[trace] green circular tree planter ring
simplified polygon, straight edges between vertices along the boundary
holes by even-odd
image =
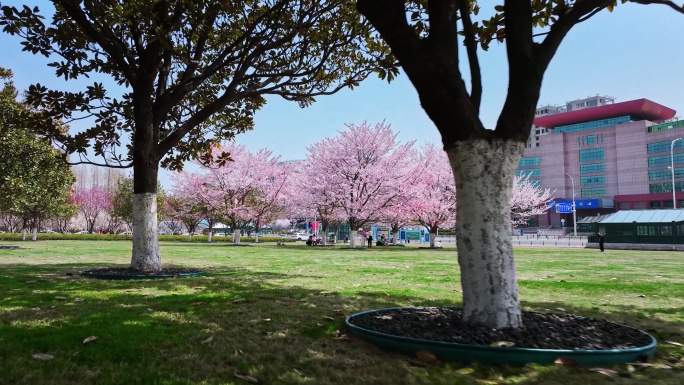
[[[657,342],[654,337],[640,330],[640,332],[650,337],[651,343],[646,346],[629,349],[599,350],[582,350],[542,349],[507,347],[496,347],[480,345],[470,345],[395,336],[366,329],[354,325],[349,321],[356,317],[365,314],[388,310],[394,310],[403,308],[386,308],[366,311],[349,316],[345,321],[348,330],[354,335],[386,350],[414,356],[417,351],[424,350],[432,352],[440,359],[444,361],[465,362],[479,362],[492,365],[524,366],[529,363],[551,365],[559,358],[569,359],[584,367],[609,366],[639,361],[654,354]]]
[[[115,280],[131,280],[154,279],[164,279],[177,278],[196,277],[205,273],[201,271],[185,273],[171,274],[147,274],[131,275],[113,274],[101,273],[86,271],[81,272],[82,277],[98,279]]]

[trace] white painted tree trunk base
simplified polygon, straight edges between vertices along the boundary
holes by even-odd
[[[236,229],[233,234],[234,234],[234,242],[236,245],[240,245],[241,240],[240,239],[241,235],[241,231],[238,229]]]
[[[524,149],[524,143],[497,139],[491,140],[477,140],[457,142],[455,148],[448,153],[457,183],[457,221],[459,229],[457,240],[459,262],[463,294],[464,322],[482,324],[495,329],[522,326],[522,321],[516,274],[510,232],[510,200],[513,178]]]
[[[156,193],[144,193],[140,194],[134,194],[133,199],[133,248],[130,268],[145,271],[157,271],[161,270],[161,260],[159,251],[157,213],[157,206]]]
[[[429,247],[434,248],[435,246],[436,233],[430,232],[429,235]]]
[[[213,230],[211,229],[209,229],[208,236],[208,242],[211,243],[212,241]]]
[[[398,231],[394,231],[392,234],[392,244],[396,245],[399,244],[398,239]]]
[[[349,240],[350,242],[350,248],[354,248],[356,247],[356,243],[357,231],[355,230],[351,230],[351,235]]]

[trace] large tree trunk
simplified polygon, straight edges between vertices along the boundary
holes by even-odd
[[[134,193],[133,200],[133,248],[130,268],[145,271],[159,271],[161,268],[161,261],[158,242],[157,221],[157,197],[156,193]]]
[[[23,227],[21,233],[21,241],[25,241],[26,239],[26,229],[27,228]]]
[[[429,247],[433,248],[435,247],[436,231],[432,231],[432,228],[431,231],[429,233]]]
[[[32,233],[32,241],[37,241],[38,226],[34,224],[34,225]]]
[[[356,243],[357,231],[353,229],[351,229],[350,232],[349,247],[351,248],[355,248]]]
[[[456,178],[457,190],[457,222],[459,226],[459,235],[457,241],[463,296],[464,322],[483,324],[490,328],[520,327],[522,323],[517,281],[510,232],[510,207],[509,203],[514,175],[524,149],[523,143],[510,140],[492,139],[476,139],[456,143],[454,147],[447,152]]]
[[[391,229],[392,233],[391,238],[392,236],[392,241],[391,243],[395,245],[398,244],[399,226],[395,225],[393,225]]]
[[[156,150],[156,139],[151,125],[138,125],[138,114],[136,114],[136,130],[133,147],[133,179],[134,183],[132,236],[133,240],[133,247],[130,268],[150,272],[161,270],[161,262],[158,240],[157,197],[158,164]]]
[[[212,242],[213,230],[212,226],[209,227],[208,238],[208,242],[210,243]]]
[[[235,229],[233,233],[234,235],[234,242],[236,245],[240,245],[240,241],[241,233],[240,229]]]

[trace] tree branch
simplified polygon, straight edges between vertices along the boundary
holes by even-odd
[[[473,30],[473,25],[470,16],[470,0],[459,0],[459,6],[465,37],[465,42],[471,76],[471,92],[470,99],[476,114],[479,115],[482,93],[482,84],[481,71],[477,54],[477,44]]]

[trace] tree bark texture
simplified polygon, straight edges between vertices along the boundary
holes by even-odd
[[[350,232],[351,233],[349,241],[350,242],[349,246],[350,248],[354,248],[356,247],[356,243],[357,231],[352,229]]]
[[[429,234],[429,247],[434,248],[435,246],[436,232],[430,231]]]
[[[133,248],[130,268],[145,271],[159,271],[161,268],[161,261],[158,242],[157,203],[156,193],[134,193],[133,200]]]
[[[234,233],[234,242],[236,245],[240,245],[240,241],[241,233],[240,229],[235,229],[233,235]]]
[[[38,227],[36,226],[33,227],[32,236],[32,241],[37,241],[37,239]]]
[[[474,139],[458,142],[448,153],[457,184],[457,221],[459,228],[457,244],[463,294],[464,322],[483,324],[491,328],[520,327],[522,323],[516,274],[510,232],[510,197],[515,171],[524,150],[524,143],[512,140],[496,139]]]

